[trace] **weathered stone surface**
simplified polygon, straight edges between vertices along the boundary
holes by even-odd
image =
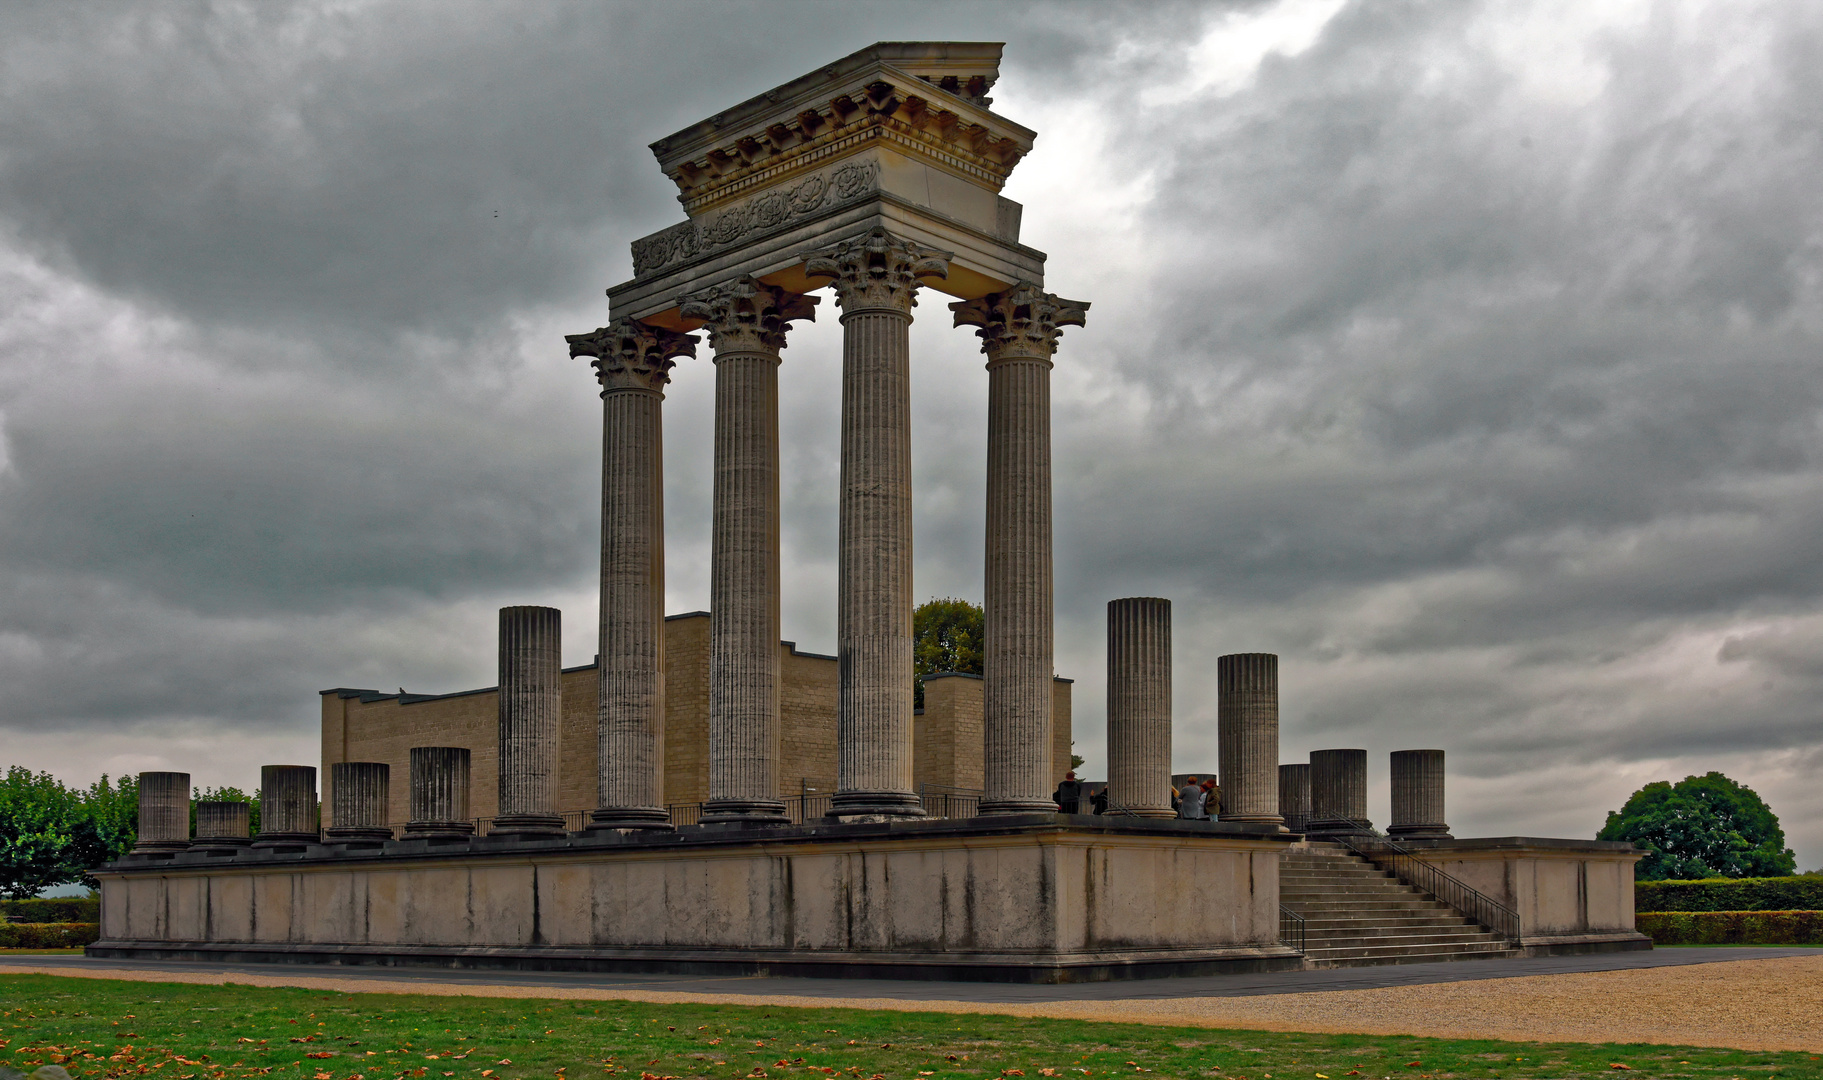
[[[1277,655],[1262,653],[1242,653],[1218,657],[1218,747],[1224,821],[1282,824],[1278,802],[1279,704]]]
[[[1634,864],[1646,854],[1629,843],[1521,837],[1442,839],[1409,838],[1401,841],[1429,863],[1515,911],[1519,918],[1523,945],[1527,952],[1587,951],[1593,948],[1650,948],[1649,940],[1634,930]]]
[[[188,848],[190,839],[190,775],[186,773],[149,771],[138,774],[138,831],[132,854],[151,855],[174,853]]]
[[[844,329],[838,567],[839,773],[831,814],[864,820],[923,814],[913,787],[912,634],[913,589],[909,324],[920,279],[946,275],[949,257],[875,229],[864,236],[804,256],[806,275],[833,283]]]
[[[743,278],[679,300],[681,312],[707,329],[717,365],[712,523],[709,790],[703,813],[704,822],[786,821],[785,807],[779,793],[780,686],[779,627],[780,623],[778,365],[790,322],[814,318],[816,300]]]
[[[561,612],[554,608],[527,605],[499,609],[499,815],[493,823],[493,831],[523,835],[563,833],[563,819],[556,811],[555,792],[561,711]]]
[[[1068,826],[1049,815],[751,831],[604,834],[550,843],[471,843],[457,849],[394,844],[385,852],[275,863],[255,857],[232,869],[216,862],[105,871],[101,954],[174,945],[291,958],[469,963],[741,965],[836,974],[970,972],[975,979],[1106,977],[1149,965],[1166,974],[1197,964],[1296,966],[1277,938],[1279,838],[1201,823],[1114,821]]]
[[[592,356],[603,399],[601,596],[599,614],[597,753],[597,803],[589,828],[668,828],[663,785],[665,688],[664,671],[664,542],[662,424],[663,387],[678,356],[695,356],[696,338],[622,319],[589,335],[569,336],[572,357]]]
[[[1279,765],[1279,798],[1280,814],[1287,829],[1292,832],[1304,832],[1311,817],[1312,807],[1311,769],[1308,763]]]
[[[1439,749],[1393,751],[1390,756],[1391,816],[1386,834],[1396,839],[1416,838],[1451,839],[1445,816],[1445,752]]]
[[[465,838],[475,832],[475,825],[471,818],[471,752],[466,747],[411,747],[410,752],[409,818],[403,838],[433,840]]]
[[[1370,831],[1371,827],[1367,814],[1367,753],[1360,749],[1325,749],[1311,752],[1310,761],[1312,809],[1306,832],[1313,838]]]
[[[267,765],[261,767],[261,830],[254,838],[253,848],[295,850],[319,840],[316,767],[295,765]]]
[[[247,803],[236,801],[201,800],[196,803],[196,835],[189,845],[190,850],[211,853],[229,854],[250,845],[250,808]]]
[[[339,762],[328,766],[332,825],[324,830],[327,840],[346,846],[374,846],[393,838],[393,831],[387,819],[390,771],[388,764],[376,762]]]
[[[1177,815],[1171,804],[1172,686],[1170,601],[1162,598],[1141,597],[1112,600],[1108,603],[1107,746],[1108,764],[1108,812],[1151,818],[1171,818]]]
[[[984,813],[1026,813],[1053,807],[1050,796],[1058,776],[1043,747],[1043,733],[1052,729],[1050,682],[1054,675],[1054,619],[1050,387],[1052,360],[1064,326],[1084,326],[1088,303],[1061,299],[1026,281],[1010,290],[950,305],[956,326],[976,326],[989,372],[987,491],[984,584]]]

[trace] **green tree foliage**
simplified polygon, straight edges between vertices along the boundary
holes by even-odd
[[[1785,847],[1785,839],[1777,817],[1754,791],[1714,771],[1701,776],[1690,776],[1675,784],[1663,781],[1651,783],[1635,792],[1619,812],[1611,812],[1597,839],[1629,841],[1650,853],[1636,865],[1636,877],[1642,880],[1771,877],[1791,874],[1795,867],[1795,854]]]
[[[96,882],[87,872],[127,852],[137,840],[137,780],[131,776],[112,781],[105,775],[86,789],[67,787],[48,773],[34,773],[22,766],[11,766],[0,780],[0,897],[26,899],[54,886],[81,883],[94,887]]]
[[[913,615],[914,659],[914,694],[916,707],[924,707],[924,676],[943,672],[955,672],[977,675],[982,674],[984,658],[983,649],[984,615],[980,606],[954,598],[932,599],[916,608]]]

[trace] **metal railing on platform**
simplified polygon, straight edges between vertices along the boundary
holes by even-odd
[[[1300,955],[1306,954],[1306,941],[1307,925],[1305,917],[1281,905],[1279,909],[1279,937],[1280,943],[1292,948]]]
[[[1363,823],[1363,831],[1357,834],[1343,834],[1332,837],[1352,851],[1390,873],[1401,882],[1426,893],[1517,946],[1521,943],[1522,929],[1518,912],[1454,877],[1388,837],[1373,831]]]

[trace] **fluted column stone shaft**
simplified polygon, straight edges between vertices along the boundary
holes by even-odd
[[[1242,653],[1218,657],[1218,749],[1223,808],[1220,820],[1281,825],[1278,789],[1279,719],[1278,656],[1265,653]]]
[[[784,823],[787,819],[779,788],[780,718],[780,617],[778,367],[790,321],[813,318],[816,300],[743,278],[679,300],[684,316],[702,320],[713,348],[716,371],[711,587],[709,758],[709,796],[703,807],[703,823]]]
[[[1140,817],[1171,818],[1177,815],[1171,804],[1172,685],[1170,600],[1137,596],[1108,602],[1107,697],[1108,811],[1124,811]]]
[[[490,829],[492,833],[528,835],[562,834],[563,818],[555,808],[561,713],[561,611],[550,607],[525,605],[501,608],[499,614],[498,767],[498,810]]]
[[[922,816],[923,810],[912,783],[913,718],[912,595],[913,577],[909,328],[920,276],[946,276],[949,254],[930,252],[875,227],[868,235],[804,257],[807,275],[832,279],[844,327],[838,569],[838,782],[830,813],[852,819]]]
[[[598,743],[597,805],[588,828],[669,828],[663,789],[665,689],[664,672],[664,540],[662,426],[663,389],[677,356],[694,356],[696,339],[624,319],[587,335],[568,336],[572,357],[592,356],[603,399],[603,441],[597,733]]]
[[[166,855],[187,849],[190,841],[190,775],[186,773],[150,771],[138,774],[138,826],[136,843],[130,853],[138,855]]]
[[[466,838],[476,830],[470,814],[471,751],[462,747],[412,747],[410,753],[409,817],[404,839],[444,840]]]
[[[326,839],[347,846],[374,846],[392,838],[392,830],[387,821],[390,771],[389,764],[377,762],[336,762],[329,766],[330,819],[334,824],[325,830]]]
[[[1309,763],[1281,764],[1278,769],[1279,783],[1279,811],[1287,830],[1294,832],[1304,832],[1311,815],[1311,771]]]
[[[1445,752],[1439,749],[1393,751],[1390,756],[1391,817],[1386,834],[1394,838],[1451,839],[1445,815]]]
[[[957,325],[977,326],[989,374],[984,602],[984,813],[1048,812],[1058,767],[1050,759],[1054,665],[1054,620],[1050,374],[1062,326],[1083,326],[1089,304],[1061,299],[1023,282],[1012,290],[950,305]]]
[[[201,800],[196,803],[196,835],[189,845],[191,849],[210,854],[231,854],[250,845],[250,807],[246,802],[223,800]]]
[[[1362,749],[1327,749],[1312,752],[1310,756],[1312,799],[1312,810],[1307,832],[1314,836],[1360,833],[1371,829],[1367,814],[1367,752]]]
[[[303,845],[318,842],[318,825],[316,767],[289,765],[267,765],[261,767],[261,827],[253,842],[252,847],[282,850],[301,850]]]

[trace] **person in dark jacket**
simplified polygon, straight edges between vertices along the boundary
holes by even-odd
[[[1108,805],[1107,787],[1104,785],[1095,791],[1091,798],[1092,813],[1098,815],[1103,815],[1107,813]]]
[[[1075,814],[1079,812],[1080,785],[1073,770],[1069,771],[1054,793],[1053,798],[1062,814]]]

